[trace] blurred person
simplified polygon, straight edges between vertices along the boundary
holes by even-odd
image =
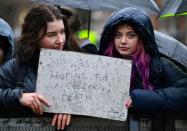
[[[144,12],[133,8],[125,8],[113,14],[108,20],[105,25],[103,32],[101,36],[99,53],[106,56],[115,57],[125,59],[131,59],[132,61],[131,81],[130,88],[130,95],[129,99],[125,103],[125,107],[138,111],[146,113],[160,113],[187,112],[187,102],[186,104],[187,96],[187,74],[179,67],[167,58],[160,56],[157,45],[156,45],[153,27],[148,15]]]
[[[159,52],[165,57],[166,57],[171,60],[176,64],[182,69],[187,72],[187,46],[176,39],[168,35],[158,31],[154,30],[155,37],[156,43],[158,47]]]
[[[73,45],[79,45],[80,48],[84,50],[81,51],[88,53],[94,54],[98,54],[98,50],[96,45],[97,43],[98,38],[96,32],[91,30],[89,30],[89,39],[88,36],[88,30],[82,29],[82,25],[83,25],[81,20],[78,14],[74,11],[70,9],[63,7],[58,6],[58,7],[61,11],[63,15],[64,15],[68,18],[68,22],[70,26],[70,31],[72,35],[70,39],[70,43]]]
[[[14,35],[12,29],[8,23],[1,18],[0,19],[0,65],[1,65],[7,61],[12,58],[13,49],[14,45]]]
[[[90,29],[89,30],[87,29],[82,29],[77,32],[76,33],[77,37],[78,37],[80,42],[78,43],[81,43],[80,47],[85,50],[89,53],[94,54],[98,54],[98,47],[97,49],[98,41],[98,34],[94,31]],[[89,37],[88,35],[89,32]]]

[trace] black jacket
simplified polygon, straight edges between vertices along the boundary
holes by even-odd
[[[22,92],[34,92],[35,90],[36,85],[37,67],[35,66],[31,66],[17,62],[16,59],[13,59],[9,61],[4,65],[0,68],[0,107],[3,108],[21,107],[21,105],[19,101],[19,98]]]
[[[165,58],[161,58],[155,41],[154,33],[153,28],[150,21],[148,16],[144,12],[137,10],[133,8],[125,8],[113,14],[108,20],[104,28],[102,35],[101,34],[99,53],[104,56],[106,50],[109,46],[109,44],[113,39],[115,30],[118,25],[124,22],[126,23],[130,23],[133,27],[135,31],[138,35],[143,41],[143,45],[146,52],[150,55],[151,59],[150,66],[150,82],[154,87],[154,91],[150,91],[143,88],[142,80],[138,73],[136,73],[136,79],[133,84],[133,88],[130,92],[134,107],[139,110],[143,112],[155,113],[164,112],[174,112],[187,111],[187,74],[177,66],[170,60]],[[135,65],[133,63],[132,68],[137,70]]]

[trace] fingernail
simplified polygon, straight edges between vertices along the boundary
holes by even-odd
[[[71,122],[67,122],[66,125],[69,125],[70,123]]]

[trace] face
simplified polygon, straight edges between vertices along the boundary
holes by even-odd
[[[40,42],[40,47],[43,48],[53,49],[62,50],[64,46],[66,37],[65,34],[65,29],[64,24],[62,20],[56,20],[52,22],[48,22],[47,24],[47,28],[46,32],[44,36]]]
[[[126,57],[124,56],[129,56],[133,55],[136,51],[138,47],[139,39],[139,38],[131,26],[124,24],[122,25],[120,25],[117,29],[114,34],[114,41],[115,47],[118,53],[123,56]]]

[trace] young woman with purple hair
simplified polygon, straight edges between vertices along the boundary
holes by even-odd
[[[175,64],[169,60],[165,58],[161,57],[156,44],[155,39],[154,33],[151,21],[146,13],[142,11],[132,8],[125,8],[113,14],[108,20],[104,28],[103,32],[101,36],[99,53],[102,55],[113,57],[128,59],[132,60],[131,82],[130,87],[130,95],[129,99],[125,102],[126,108],[132,107],[137,110],[142,112],[151,113],[177,112],[178,112],[187,110],[187,74]]]

